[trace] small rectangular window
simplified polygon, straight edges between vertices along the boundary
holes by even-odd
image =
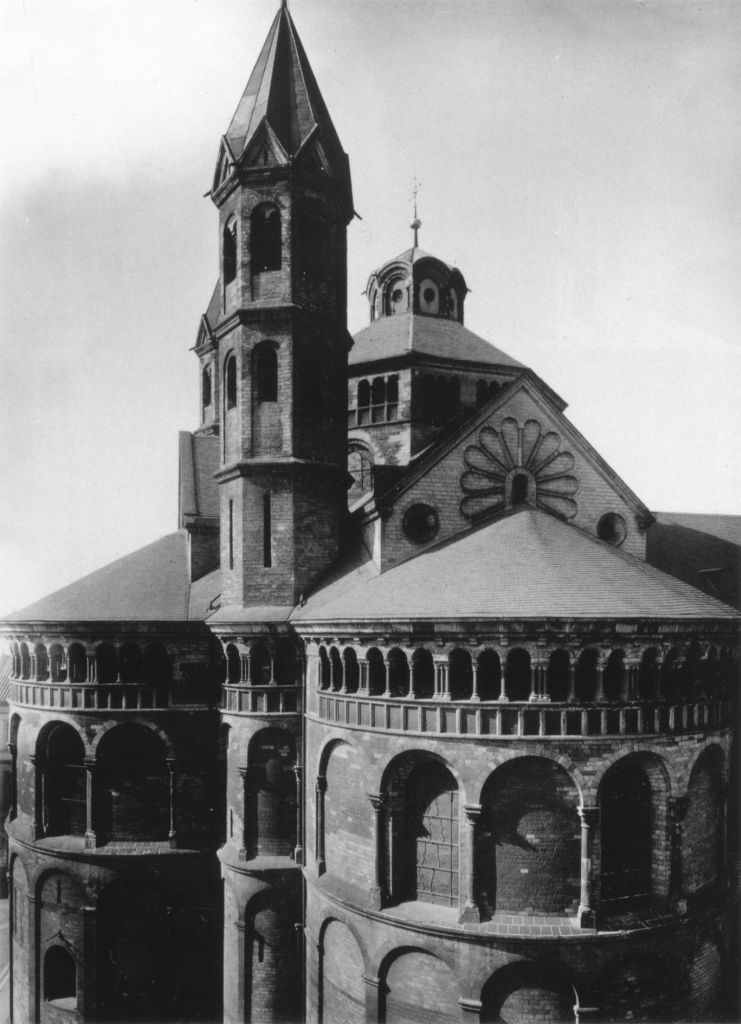
[[[272,555],[271,498],[270,494],[263,495],[263,553],[264,567],[268,568],[272,566]]]
[[[233,532],[233,500],[230,499],[229,504],[229,567],[230,571],[234,569],[234,555]]]

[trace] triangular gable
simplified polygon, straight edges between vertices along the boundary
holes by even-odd
[[[319,130],[317,126],[302,146],[295,159],[296,165],[310,172],[323,176],[333,176],[333,171],[327,151],[319,136]]]
[[[230,148],[226,137],[222,137],[219,149],[212,187],[212,192],[216,192],[232,175],[235,161],[234,156]]]
[[[420,539],[415,540],[404,523],[409,509],[418,504],[433,509],[438,523],[437,532],[428,538],[430,544],[456,534],[486,518],[505,512],[521,501],[605,539],[602,523],[614,523],[614,543],[641,557],[645,557],[645,527],[653,521],[649,510],[567,419],[530,374],[523,374],[497,397],[485,405],[455,431],[434,444],[396,486],[378,500],[390,516],[384,521],[383,568],[419,549]]]
[[[289,163],[288,155],[275,132],[265,116],[252,135],[239,160],[240,166],[247,167],[268,167],[283,166]]]

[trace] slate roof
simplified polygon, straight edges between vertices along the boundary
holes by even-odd
[[[203,621],[220,591],[219,571],[216,570],[190,584],[186,532],[173,533],[115,561],[27,607],[3,617],[5,623],[33,621]]]
[[[215,472],[219,469],[220,461],[219,438],[215,435],[199,435],[184,431],[179,434],[180,483],[180,526],[185,517],[219,518],[219,503],[218,486],[214,478]]]
[[[735,545],[741,548],[741,515],[708,514],[692,513],[656,512],[655,515],[658,523],[676,525],[700,532]]]
[[[411,353],[436,357],[447,360],[458,360],[523,369],[523,365],[456,321],[406,312],[398,314],[380,317],[354,336],[354,343],[349,356],[350,366],[396,357]]]
[[[647,532],[647,559],[651,564],[736,607],[741,606],[741,516],[658,512],[656,521]]]
[[[0,705],[8,704],[10,699],[10,680],[12,672],[12,660],[11,655],[0,655]]]
[[[238,161],[265,119],[289,157],[295,156],[317,128],[324,143],[339,159],[338,166],[344,168],[347,163],[340,142],[303,47],[287,8],[281,4],[225,136],[234,158]]]
[[[526,507],[499,518],[379,574],[373,562],[365,562],[319,589],[292,616],[292,621],[381,619],[518,618],[577,618],[726,619],[734,617],[733,609],[643,562],[550,515]]]

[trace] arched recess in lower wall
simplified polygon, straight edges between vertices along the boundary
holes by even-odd
[[[687,808],[682,828],[682,885],[685,893],[690,894],[700,890],[714,881],[722,870],[724,825],[723,820],[723,752],[719,746],[710,746],[700,754],[691,772],[687,792]]]
[[[323,929],[320,944],[319,1012],[318,1017],[320,1024],[365,1024],[366,1019],[364,975],[365,967],[363,956],[355,936],[345,924],[337,920],[330,920]]]
[[[301,992],[296,929],[297,907],[285,893],[272,889],[259,893],[249,904],[245,913],[245,1020],[263,1020],[293,1022],[301,1017]]]
[[[460,1019],[460,993],[459,984],[451,968],[443,961],[431,953],[418,949],[409,949],[396,952],[387,960],[381,971],[379,995],[379,1017],[382,1024],[410,1024],[416,1022],[427,1024],[447,1024]]]
[[[489,978],[482,990],[482,1007],[480,1021],[484,1024],[559,1024],[574,1024],[577,996],[571,983],[552,965],[521,961],[503,966]]]

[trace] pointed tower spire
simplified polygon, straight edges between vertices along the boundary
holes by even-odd
[[[349,164],[291,17],[286,0],[282,0],[246,87],[223,139],[214,185],[217,189],[224,179],[224,150],[231,168],[253,165],[264,149],[263,142],[266,137],[274,162],[306,164],[306,169],[332,177],[341,184],[346,204],[352,212]]]

